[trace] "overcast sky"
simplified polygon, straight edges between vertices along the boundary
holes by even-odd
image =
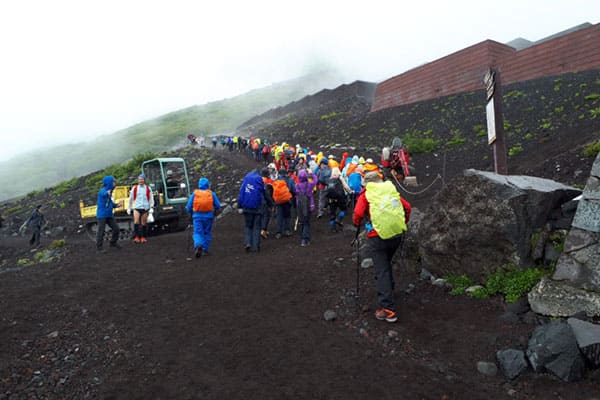
[[[584,22],[599,23],[600,1],[590,0],[416,1],[311,1],[263,1],[259,0],[237,1],[158,1],[14,0],[0,3],[0,137],[0,161],[36,147],[85,140],[115,131],[174,110],[236,95],[252,89],[301,75],[314,66],[329,65],[345,73],[349,80],[379,81],[486,39],[507,42],[519,36],[534,41]]]

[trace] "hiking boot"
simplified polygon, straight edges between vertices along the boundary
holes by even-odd
[[[201,247],[197,247],[195,250],[195,256],[196,258],[200,258],[202,255],[202,249]]]
[[[122,249],[121,248],[121,246],[116,242],[114,243],[110,243],[109,246],[118,250]]]
[[[276,239],[281,239],[282,236],[281,233],[277,233],[275,236]]]
[[[292,232],[288,230],[289,231],[285,231],[284,234],[284,236],[288,237],[292,236]]]
[[[147,243],[147,239],[144,237],[143,236],[140,240],[141,243],[143,244]]]
[[[319,219],[321,219],[323,216],[323,214],[321,213],[319,213],[316,218]]]
[[[251,245],[249,244],[247,244],[244,246],[246,253],[249,253],[251,250]]]
[[[309,242],[305,240],[302,240],[300,245],[302,246],[300,247],[305,247],[309,245]]]
[[[386,308],[382,308],[378,310],[377,310],[375,314],[375,317],[379,320],[384,320],[390,323],[396,322],[398,318],[396,312],[392,310]]]
[[[106,250],[100,247],[101,248],[97,248],[96,251],[98,253],[106,253]]]
[[[136,236],[133,240],[133,242],[137,244],[140,243],[140,238]]]
[[[202,256],[210,256],[210,252],[209,254],[208,250],[203,250],[202,252]]]
[[[262,238],[267,239],[269,234],[268,231],[264,230],[263,231],[262,229],[260,234]]]

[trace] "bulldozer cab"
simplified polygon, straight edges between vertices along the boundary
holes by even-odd
[[[190,193],[188,176],[185,161],[181,158],[158,158],[146,161],[142,165],[142,170],[146,177],[146,181],[149,185],[154,193],[158,195],[159,199],[159,204],[164,205],[179,204],[186,203]]]

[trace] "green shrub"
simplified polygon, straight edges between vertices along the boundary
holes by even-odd
[[[464,294],[467,288],[474,285],[474,283],[468,276],[464,274],[460,275],[453,274],[449,274],[444,277],[448,284],[452,286],[452,290],[450,292],[451,295],[460,295]]]
[[[597,142],[588,144],[589,145],[584,146],[583,153],[585,157],[595,158],[600,151],[600,141]]]
[[[518,269],[513,265],[508,265],[491,274],[488,278],[486,284],[486,290],[489,295],[504,294],[506,303],[513,303],[517,301],[531,290],[547,272],[537,268]]]
[[[598,108],[592,109],[588,112],[590,112],[591,119],[596,119],[599,115],[600,117],[600,107],[596,107]]]
[[[594,94],[587,95],[584,97],[586,101],[587,100],[596,100],[600,98],[600,94],[596,93],[592,93]]]
[[[77,177],[70,180],[62,182],[54,187],[54,190],[51,192],[55,195],[57,195],[65,193],[71,190],[76,187],[79,180],[79,178]]]
[[[511,157],[516,155],[522,152],[523,150],[522,146],[521,145],[518,145],[511,147],[508,152],[508,155]]]
[[[467,293],[468,296],[473,298],[480,299],[485,299],[489,298],[489,294],[486,288],[484,287],[480,287],[469,293]]]
[[[65,246],[66,242],[64,239],[59,239],[57,240],[53,240],[49,247],[51,249],[57,249],[61,248]]]
[[[529,140],[533,138],[533,134],[532,134],[529,132],[527,132],[524,137],[527,140]]]
[[[8,214],[12,214],[17,212],[23,209],[23,206],[21,205],[17,205],[17,206],[10,208],[5,211],[7,215]]]

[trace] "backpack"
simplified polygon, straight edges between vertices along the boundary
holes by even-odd
[[[318,182],[322,184],[323,185],[328,185],[331,175],[331,169],[328,167],[322,167],[319,169],[318,178]]]
[[[261,176],[255,173],[249,173],[243,180],[238,199],[239,206],[246,209],[256,209],[260,207],[262,202],[264,189],[264,183]]]
[[[135,201],[137,198],[137,193],[138,185],[135,185],[133,189],[133,200]],[[146,186],[146,194],[147,200],[150,200],[150,189],[148,185],[144,185]]]
[[[297,193],[297,214],[299,222],[304,222],[309,218],[310,208],[311,210],[310,200],[309,196],[303,193]]]
[[[367,200],[369,204],[369,212],[372,224],[380,238],[385,240],[401,234],[407,230],[404,207],[401,201],[400,196],[395,187],[389,180],[381,183],[376,183],[372,182],[367,184],[365,194]]]
[[[192,208],[194,212],[208,212],[213,211],[213,198],[211,190],[204,190],[196,189],[194,192],[194,197],[193,204]]]
[[[265,144],[262,149],[262,153],[265,154],[269,154],[270,150],[269,146]]]
[[[273,182],[273,199],[275,203],[279,205],[284,204],[290,201],[292,197],[292,195],[287,185],[287,180],[277,180]]]
[[[326,194],[327,197],[333,199],[341,199],[343,198],[345,194],[343,185],[340,179],[341,178],[330,178],[326,189],[327,193]]]

